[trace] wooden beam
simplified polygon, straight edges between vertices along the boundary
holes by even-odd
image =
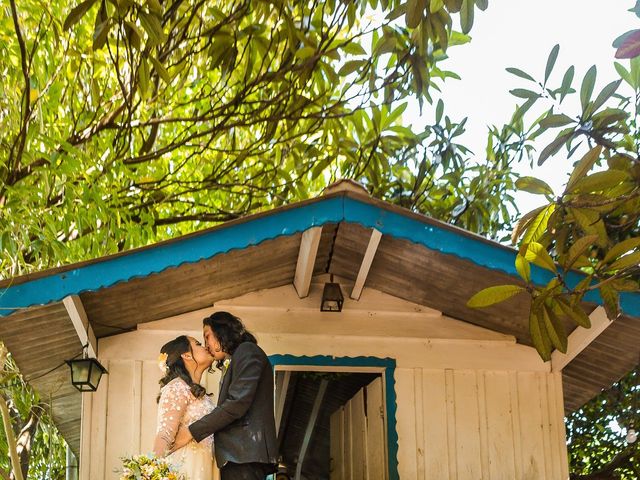
[[[568,342],[567,353],[564,354],[555,349],[551,356],[551,366],[553,372],[559,372],[567,365],[583,350],[590,344],[613,322],[609,320],[603,307],[599,305],[589,316],[591,323],[591,328],[586,328],[579,326],[569,335]]]
[[[354,286],[350,295],[352,299],[359,300],[373,260],[383,233],[374,228],[372,231],[370,239],[357,277]]]
[[[302,467],[311,438],[317,419],[318,414],[325,394],[328,382],[325,378],[321,382],[312,410],[307,426],[296,465],[295,480],[300,480],[301,478]]]
[[[282,420],[288,387],[290,382],[291,375],[291,371],[283,371],[283,377],[282,384],[278,390],[279,394],[277,399],[275,416],[276,426],[276,432],[278,435]]]
[[[92,358],[97,358],[97,341],[89,321],[81,300],[79,296],[75,295],[64,297],[63,303],[74,326],[81,343],[83,346],[88,345],[88,356]]]
[[[322,231],[322,227],[313,227],[303,232],[294,279],[294,286],[300,299],[308,296],[312,276]]]

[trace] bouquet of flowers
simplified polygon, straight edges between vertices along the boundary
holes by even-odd
[[[186,480],[184,475],[177,473],[172,466],[162,459],[157,458],[153,455],[134,455],[134,456],[122,458],[123,468],[120,480]]]

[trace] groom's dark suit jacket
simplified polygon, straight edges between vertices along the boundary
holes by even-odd
[[[214,433],[214,451],[218,467],[222,469],[228,462],[239,463],[250,463],[257,462],[276,465],[277,461],[277,449],[274,414],[273,370],[265,353],[256,343],[244,342],[239,345],[232,356],[231,362],[222,380],[217,406],[212,412],[190,425],[189,429],[195,441],[199,441]]]

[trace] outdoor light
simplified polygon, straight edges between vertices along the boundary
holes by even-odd
[[[74,359],[66,361],[70,368],[71,372],[71,378],[73,386],[81,392],[92,392],[97,390],[102,375],[108,372],[100,363],[97,359],[84,357],[86,358]]]
[[[629,429],[626,436],[626,441],[628,444],[632,444],[636,442],[638,437],[638,436],[637,432],[633,429]]]
[[[340,312],[342,309],[344,299],[339,283],[333,283],[333,276],[331,276],[330,282],[326,283],[325,284],[322,297],[321,311],[326,312]]]

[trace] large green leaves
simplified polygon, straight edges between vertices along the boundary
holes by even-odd
[[[523,287],[515,285],[498,285],[500,286],[495,286],[484,289],[477,293],[467,302],[467,306],[472,307],[486,307],[506,300],[524,291]]]

